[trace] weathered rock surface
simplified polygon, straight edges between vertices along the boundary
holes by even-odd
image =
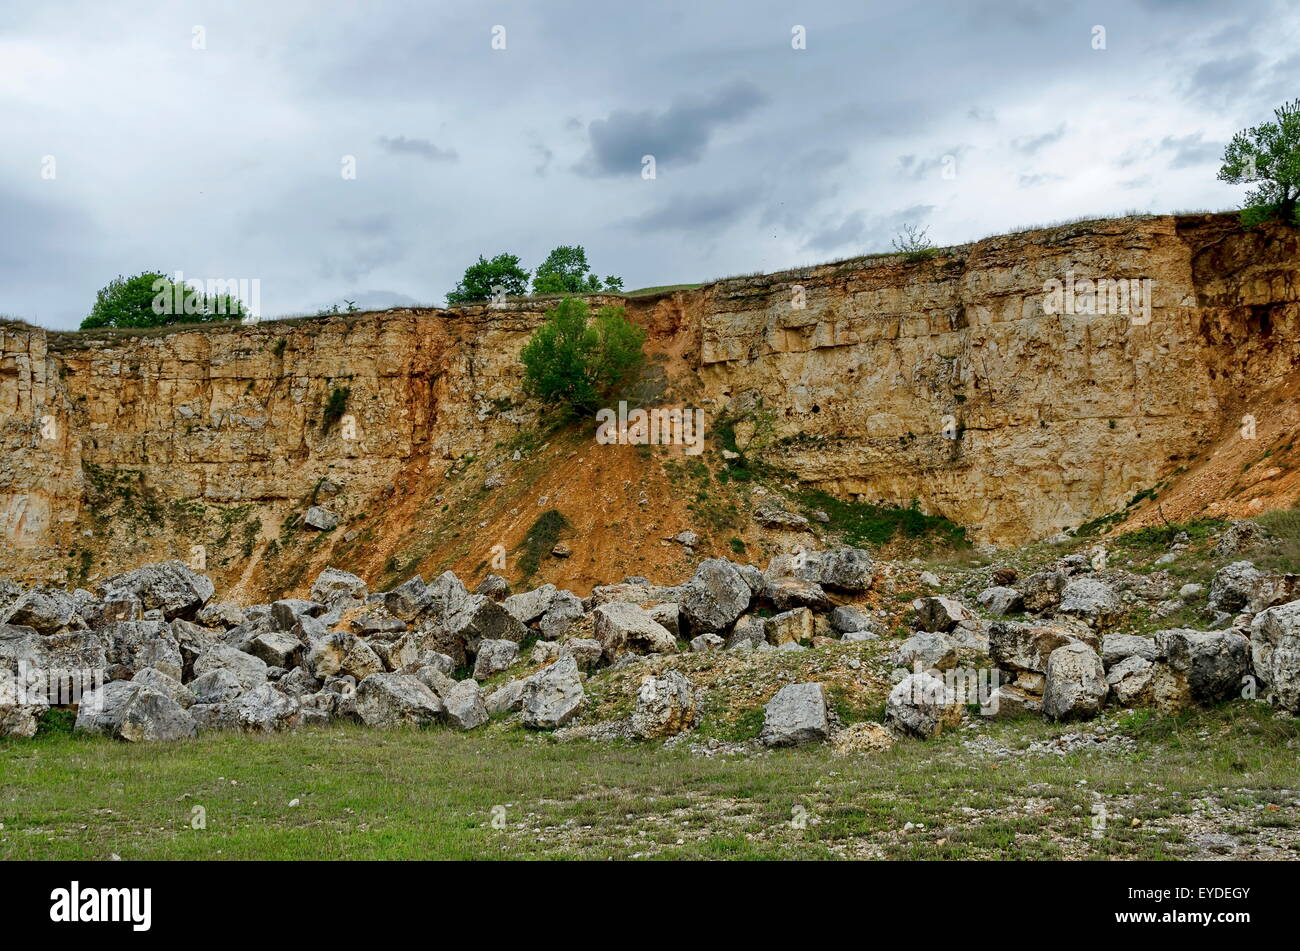
[[[924,738],[933,737],[960,724],[965,710],[956,692],[942,680],[924,672],[909,674],[891,690],[886,701],[886,722],[905,733]]]
[[[1300,714],[1300,599],[1284,605],[1270,608],[1256,615],[1252,623],[1250,639],[1251,653],[1254,671],[1265,690],[1281,708],[1293,714]]]
[[[585,698],[577,665],[572,655],[563,652],[555,662],[527,679],[522,692],[523,721],[525,726],[536,729],[553,729],[569,722],[580,710]]]
[[[447,711],[444,703],[418,677],[397,673],[375,673],[360,681],[356,689],[355,711],[368,726],[386,728],[427,726],[439,721]]]
[[[1043,698],[1043,713],[1054,719],[1088,718],[1099,713],[1109,690],[1101,658],[1093,648],[1081,642],[1075,641],[1055,648],[1049,656],[1045,671],[1046,683]]]
[[[793,746],[825,741],[829,735],[829,721],[824,689],[820,683],[787,684],[764,707],[764,720],[759,740],[765,745],[774,747]]]
[[[670,671],[662,676],[647,676],[642,679],[632,716],[632,729],[635,734],[645,740],[673,736],[693,726],[697,715],[693,689],[688,679],[678,671]]]

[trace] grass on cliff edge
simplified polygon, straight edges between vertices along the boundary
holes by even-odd
[[[28,741],[0,740],[0,859],[122,859],[653,858],[1173,858],[1196,853],[1196,838],[1205,833],[1231,834],[1251,856],[1300,858],[1300,792],[1296,792],[1300,732],[1295,719],[1276,717],[1265,705],[1241,702],[1172,719],[1137,711],[1123,714],[1111,733],[1132,737],[1132,751],[1021,754],[1000,758],[965,748],[973,735],[1014,749],[1080,728],[1039,721],[993,722],[930,742],[902,742],[886,753],[837,757],[824,747],[706,758],[656,745],[566,743],[493,725],[470,735],[438,730],[384,733],[345,726],[272,736],[213,734],[188,742],[136,746],[54,732]],[[1099,802],[1107,809],[1108,829],[1096,837],[1091,823]],[[206,810],[206,829],[192,829],[195,806]],[[504,819],[505,829],[493,828],[494,806]]]

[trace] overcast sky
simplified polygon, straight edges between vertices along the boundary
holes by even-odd
[[[9,2],[0,11],[0,312],[60,329],[77,326],[102,285],[120,273],[181,270],[187,278],[259,279],[263,315],[310,312],[346,297],[377,307],[413,301],[437,305],[479,253],[514,252],[533,268],[558,244],[582,244],[598,273],[622,275],[628,288],[703,280],[885,250],[903,223],[925,226],[937,244],[960,243],[1012,228],[1083,215],[1235,207],[1245,189],[1214,179],[1226,139],[1300,93],[1300,5],[1282,0],[1025,0],[782,2],[751,0],[368,2]],[[654,178],[642,175],[645,155],[654,155]]]

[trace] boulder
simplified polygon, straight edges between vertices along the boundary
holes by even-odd
[[[1106,672],[1106,681],[1109,686],[1110,694],[1119,705],[1125,707],[1148,704],[1151,700],[1151,689],[1154,671],[1153,660],[1135,653],[1124,657],[1109,667]]]
[[[467,679],[457,683],[440,697],[446,709],[446,721],[456,729],[464,731],[475,729],[488,721],[489,717],[481,690],[476,681]]]
[[[577,715],[585,699],[578,668],[572,654],[562,653],[555,662],[527,679],[522,694],[523,723],[526,727],[534,729],[552,729],[565,725]]]
[[[255,635],[241,648],[247,653],[262,660],[269,666],[288,669],[297,666],[303,652],[303,644],[297,637],[282,631],[266,631]]]
[[[570,591],[557,591],[551,601],[546,611],[539,620],[538,627],[543,637],[549,640],[557,639],[567,632],[572,625],[584,616],[583,601]]]
[[[1068,579],[1064,571],[1056,570],[1036,573],[1022,580],[1019,587],[1025,610],[1034,613],[1047,613],[1055,610],[1060,601],[1061,595]]]
[[[384,664],[368,643],[352,634],[344,632],[335,632],[324,639],[312,642],[306,651],[302,663],[304,668],[317,679],[323,680],[336,674],[348,674],[361,681],[374,674],[384,672]]]
[[[1019,612],[1024,609],[1024,600],[1020,592],[1011,587],[1001,586],[995,586],[984,589],[977,597],[977,602],[989,613],[998,616],[1003,616]]]
[[[744,575],[726,559],[714,558],[701,562],[691,579],[684,585],[680,602],[681,612],[692,634],[721,632],[729,628],[748,607],[753,593]]]
[[[154,668],[146,667],[137,672],[132,679],[132,683],[138,683],[164,694],[183,708],[188,708],[194,703],[195,697],[191,690],[175,678]]]
[[[922,631],[911,636],[899,646],[891,656],[889,662],[896,667],[900,667],[909,672],[933,670],[945,670],[954,668],[958,661],[958,653],[956,647],[949,637],[941,633]]]
[[[424,591],[422,602],[424,611],[438,615],[450,615],[460,611],[472,597],[464,585],[452,571],[447,570],[431,581]]]
[[[229,670],[238,680],[244,691],[250,691],[266,682],[268,665],[261,659],[220,643],[206,651],[195,660],[193,670],[196,678],[200,678],[211,671],[222,668]]]
[[[779,609],[786,610],[801,607],[821,611],[830,610],[831,603],[824,590],[815,582],[796,577],[781,577],[767,580],[763,595]]]
[[[660,604],[653,605],[646,609],[651,617],[668,631],[675,638],[681,637],[682,632],[680,607],[677,603],[667,602]]]
[[[974,615],[959,601],[946,597],[922,597],[913,602],[913,627],[919,631],[936,632],[945,632],[950,630],[960,622],[974,619]]]
[[[296,699],[285,694],[269,683],[264,683],[252,689],[229,703],[228,718],[229,725],[245,732],[277,732],[294,729],[299,723],[300,705]]]
[[[495,574],[489,574],[479,583],[474,592],[489,598],[500,603],[511,595],[511,586],[505,578]]]
[[[1054,719],[1074,719],[1091,717],[1099,713],[1109,689],[1100,655],[1092,648],[1082,642],[1074,641],[1054,649],[1049,656],[1045,672],[1046,682],[1043,698],[1043,713]]]
[[[242,608],[231,602],[211,602],[195,613],[195,621],[204,627],[229,629],[245,623],[248,619]],[[107,602],[115,604],[127,604],[132,602]],[[133,619],[123,617],[113,620],[122,620]]]
[[[160,610],[165,618],[190,617],[210,600],[215,590],[212,582],[207,577],[192,570],[178,559],[150,565],[106,579],[100,584],[104,600],[140,600],[145,611]]]
[[[1208,599],[1209,609],[1230,614],[1256,614],[1270,607],[1286,603],[1300,596],[1300,576],[1261,571],[1248,561],[1239,561],[1221,568],[1213,578]]]
[[[61,589],[52,587],[32,589],[22,594],[9,609],[5,623],[30,627],[42,634],[53,634],[73,623],[74,618],[78,617],[77,602],[71,594]]]
[[[606,659],[611,661],[623,650],[656,653],[671,653],[676,651],[676,641],[664,627],[653,620],[645,610],[634,604],[623,602],[611,602],[598,606],[593,612],[593,629],[595,638],[601,645]]]
[[[189,683],[188,688],[193,696],[195,704],[218,704],[235,699],[245,692],[245,686],[231,669],[224,667],[217,667],[197,677]]]
[[[1152,689],[1156,704],[1165,709],[1177,709],[1192,703],[1210,704],[1241,696],[1251,673],[1251,646],[1247,638],[1234,631],[1199,631],[1187,629],[1174,629],[1156,632],[1155,637],[1159,659],[1155,666]]]
[[[598,666],[603,656],[603,646],[599,641],[587,638],[575,638],[563,643],[560,648],[572,654],[580,670],[592,670]]]
[[[496,674],[509,668],[519,658],[519,644],[515,641],[499,639],[481,641],[473,670],[473,678],[477,681],[485,680]]]
[[[311,600],[328,605],[351,601],[362,601],[366,599],[368,591],[365,581],[357,575],[329,566],[318,575],[310,591]]]
[[[50,707],[45,692],[31,684],[28,676],[22,676],[4,667],[0,667],[0,737],[30,738],[36,735],[42,717]]]
[[[862,608],[850,605],[844,605],[834,608],[829,615],[829,623],[832,629],[838,633],[843,634],[862,632],[868,632],[876,634],[882,633],[878,622]]]
[[[1070,579],[1062,590],[1060,601],[1056,609],[1058,613],[1081,618],[1094,628],[1104,629],[1113,625],[1122,616],[1123,608],[1118,594],[1108,585],[1094,578],[1079,577]]]
[[[1153,638],[1139,635],[1109,634],[1102,637],[1101,648],[1102,663],[1108,668],[1130,656],[1137,656],[1153,662],[1159,653],[1156,642]]]
[[[732,650],[746,648],[756,648],[766,643],[766,632],[765,619],[755,616],[744,616],[737,621],[734,628],[726,640],[726,650]]]
[[[361,680],[356,689],[355,700],[355,711],[366,725],[379,728],[388,728],[430,725],[442,718],[446,710],[444,703],[429,687],[416,676],[394,673],[375,673]]]
[[[866,592],[874,581],[874,565],[868,552],[860,549],[843,549],[817,553],[808,557],[807,568],[816,575],[808,578],[825,587],[851,592]]]
[[[490,715],[502,714],[519,711],[522,707],[525,682],[522,678],[507,682],[487,696],[484,701],[485,708]]]
[[[503,608],[522,624],[526,625],[538,620],[547,612],[558,593],[554,584],[546,584],[536,589],[511,596],[504,599]]]
[[[277,600],[270,605],[269,614],[271,629],[284,632],[292,631],[302,622],[303,618],[316,618],[326,612],[326,606],[316,601],[290,598]]]
[[[775,615],[765,621],[764,628],[766,642],[776,646],[791,642],[802,642],[811,641],[814,633],[814,620],[812,612],[807,607],[801,607]]]
[[[1072,626],[1067,623],[996,621],[989,626],[989,651],[994,663],[1014,671],[1029,671],[1045,674],[1049,657],[1054,650],[1068,643],[1079,641],[1096,651],[1100,646],[1099,637],[1082,625]]]
[[[74,726],[74,731],[96,733],[129,742],[181,739],[194,736],[196,731],[194,719],[175,701],[166,695],[145,685],[124,681],[113,681],[82,697]]]
[[[339,516],[324,507],[312,505],[307,511],[303,518],[303,525],[308,528],[320,531],[328,531],[337,527],[339,523]]]
[[[463,645],[468,653],[476,653],[482,640],[492,639],[521,640],[529,633],[524,624],[508,610],[507,605],[512,598],[500,604],[482,595],[468,595],[465,600],[443,617],[445,627],[455,643]]]
[[[678,671],[670,671],[661,676],[645,676],[641,682],[632,716],[632,728],[635,735],[643,739],[652,739],[672,736],[691,728],[695,722],[697,714],[693,689],[688,679]]]
[[[692,639],[689,643],[692,652],[704,652],[714,650],[719,650],[725,647],[726,640],[720,636],[715,634],[702,634]]]
[[[960,724],[964,713],[964,706],[956,692],[942,680],[924,672],[909,674],[889,692],[886,702],[886,722],[905,733],[924,738],[935,736]]]
[[[395,588],[382,595],[384,607],[391,616],[408,623],[415,619],[428,605],[428,586],[419,575],[415,575]]]
[[[825,741],[829,735],[829,717],[823,686],[819,683],[800,683],[783,686],[765,706],[763,724],[759,738],[764,745],[771,747],[793,746]]]
[[[1256,675],[1272,700],[1283,709],[1292,714],[1300,714],[1300,600],[1267,609],[1257,615],[1252,622],[1250,639],[1253,667]]]

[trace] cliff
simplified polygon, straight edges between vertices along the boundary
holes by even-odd
[[[987,239],[916,261],[889,255],[714,283],[690,290],[613,300],[650,331],[651,368],[638,393],[642,402],[702,407],[714,439],[702,464],[673,447],[597,446],[587,426],[552,432],[538,428],[538,410],[520,396],[517,352],[544,316],[546,300],[514,300],[502,308],[424,309],[146,331],[50,332],[18,323],[0,324],[0,576],[92,582],[96,576],[162,557],[203,558],[210,573],[251,594],[281,594],[331,560],[373,576],[455,565],[469,575],[489,569],[497,544],[510,553],[510,574],[533,573],[579,586],[666,567],[684,554],[664,537],[690,527],[704,534],[699,553],[748,545],[755,557],[791,540],[754,527],[746,511],[767,489],[712,481],[722,471],[719,433],[788,475],[786,490],[821,489],[840,499],[918,506],[966,527],[972,538],[997,544],[1021,543],[1109,516],[1111,522],[1243,513],[1295,502],[1300,490],[1290,446],[1300,426],[1300,239],[1281,228],[1244,233],[1232,217],[1196,215],[1098,221]],[[1125,281],[1126,312],[1076,299],[1068,314],[1044,290],[1068,277]],[[560,511],[571,556],[537,566],[540,514]],[[341,517],[336,530],[312,531],[301,520],[312,503]]]

